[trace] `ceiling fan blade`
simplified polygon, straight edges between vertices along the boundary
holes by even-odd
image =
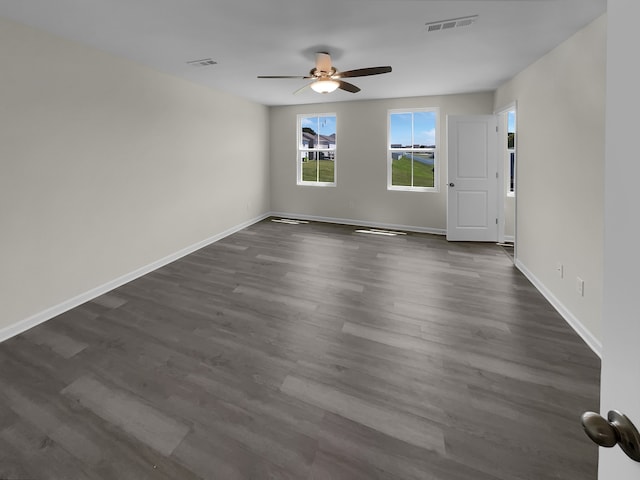
[[[276,79],[306,79],[311,78],[313,77],[305,76],[259,76],[256,78]]]
[[[379,67],[374,67],[351,70],[340,72],[338,72],[332,77],[337,78],[342,78],[357,77],[375,75],[381,74],[388,73],[392,71],[392,66],[381,66]]]
[[[355,85],[354,85],[350,83],[339,80],[338,79],[339,84],[340,84],[338,88],[352,93],[356,93],[360,91],[361,89]]]
[[[294,95],[296,95],[303,92],[305,90],[314,82],[311,82],[307,84],[293,92]]]

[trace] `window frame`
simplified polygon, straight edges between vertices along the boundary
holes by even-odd
[[[506,130],[505,140],[507,143],[505,147],[507,157],[507,161],[505,167],[505,175],[506,183],[505,188],[507,197],[515,197],[516,193],[515,174],[517,159],[516,147],[517,145],[517,112],[515,108],[507,109],[505,116],[505,132]],[[513,113],[514,135],[514,143],[513,148],[509,148],[508,144],[509,128],[509,115]],[[513,167],[511,164],[511,156],[513,156]],[[513,179],[513,189],[512,186],[512,177]]]
[[[389,109],[387,115],[387,190],[394,191],[423,192],[433,192],[438,193],[440,190],[440,184],[439,180],[440,176],[439,148],[440,132],[440,111],[439,107],[415,107],[411,108]],[[408,113],[412,114],[417,112],[433,112],[435,115],[435,147],[423,148],[395,148],[391,147],[391,118],[392,114],[397,114]],[[433,152],[434,160],[434,185],[431,187],[419,186],[393,185],[392,165],[394,152],[406,152],[408,151],[413,153],[418,152]],[[412,184],[413,182],[413,171],[412,173]]]
[[[337,113],[332,112],[326,113],[305,113],[297,115],[296,129],[296,139],[297,143],[296,152],[296,181],[297,185],[302,186],[335,187],[337,184],[337,149],[337,128],[338,126]],[[302,123],[304,118],[309,118],[311,117],[334,117],[336,125],[336,142],[333,148],[305,148],[303,144],[302,131],[303,128]],[[333,160],[334,164],[333,177],[333,182],[327,182],[303,180],[302,155],[305,152],[312,152],[321,153],[333,152]]]

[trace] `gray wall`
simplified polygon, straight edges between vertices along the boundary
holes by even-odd
[[[600,349],[603,263],[603,212],[605,113],[606,19],[604,15],[589,25],[498,89],[495,98],[496,109],[516,100],[517,104],[517,248],[518,264],[596,349]],[[576,293],[576,279],[579,275],[585,281],[584,298]],[[564,278],[560,278],[556,270],[557,262],[564,264]]]
[[[36,314],[269,211],[267,108],[146,69],[115,57],[0,19],[0,109],[0,331]]]
[[[493,110],[493,92],[482,93],[351,102],[275,107],[270,107],[271,205],[274,211],[318,217],[352,220],[390,225],[402,225],[437,231],[446,230],[446,133],[445,124],[447,114],[491,114]],[[440,107],[439,158],[441,163],[439,183],[440,192],[408,192],[387,190],[387,111],[393,108]],[[296,186],[296,114],[326,113],[334,111],[337,115],[337,187]]]

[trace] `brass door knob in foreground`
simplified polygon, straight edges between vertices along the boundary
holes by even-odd
[[[595,443],[603,447],[609,448],[618,444],[625,453],[633,460],[640,462],[640,435],[638,431],[631,421],[622,413],[613,410],[608,412],[608,420],[597,413],[593,412],[585,412],[581,418],[581,422],[586,433],[591,439]]]

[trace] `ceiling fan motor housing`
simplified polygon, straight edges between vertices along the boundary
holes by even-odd
[[[309,87],[319,93],[329,93],[339,88],[351,93],[356,93],[360,91],[360,88],[350,83],[344,81],[342,78],[376,75],[384,73],[388,73],[392,70],[390,66],[373,67],[344,71],[338,71],[332,64],[330,55],[326,52],[316,52],[316,66],[310,70],[308,77],[286,76],[261,76],[257,78],[291,78],[312,79],[312,82],[299,89],[293,93],[298,93]]]

